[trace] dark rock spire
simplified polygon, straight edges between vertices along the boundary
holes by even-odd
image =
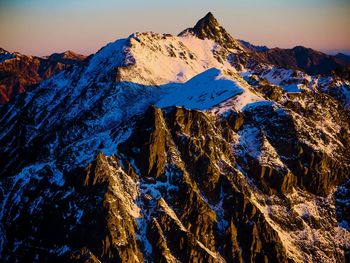
[[[226,47],[238,49],[242,49],[239,43],[231,37],[229,33],[222,27],[214,16],[210,11],[206,16],[199,20],[193,28],[189,28],[181,32],[178,36],[183,36],[189,33],[194,35],[201,39],[212,39],[217,43],[221,45]]]
[[[217,20],[210,11],[206,16],[199,20],[193,28],[193,32],[200,38],[203,39],[207,38],[212,39],[219,35],[224,30],[220,25]]]

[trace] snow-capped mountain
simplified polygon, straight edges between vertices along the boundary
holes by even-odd
[[[229,35],[210,12],[192,28],[186,29],[177,36],[150,32],[136,33],[107,45],[85,60],[55,74],[0,108],[0,257],[2,261],[67,262],[303,262],[341,262],[349,259],[350,239],[349,217],[350,141],[350,80],[340,75],[309,76],[305,71],[281,67],[259,59],[240,42]]]

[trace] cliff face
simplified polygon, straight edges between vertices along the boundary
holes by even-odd
[[[0,256],[2,262],[314,262],[343,262],[349,260],[350,240],[349,220],[350,176],[350,118],[347,80],[340,80],[333,76],[312,77],[302,72],[276,67],[256,61],[209,14],[193,28],[186,30],[177,37],[152,33],[138,33],[109,44],[85,62],[61,71],[0,108]],[[229,41],[226,46],[221,46],[222,40]]]
[[[50,164],[32,167],[24,172],[13,182],[9,179],[12,194],[7,197],[3,211],[6,239],[2,244],[4,259],[55,261],[54,260],[104,262],[139,262],[143,261],[176,262],[204,261],[209,262],[288,262],[311,261],[321,258],[323,262],[344,260],[344,251],[349,249],[349,233],[338,227],[336,212],[346,217],[345,213],[332,196],[334,186],[349,179],[348,168],[349,163],[339,158],[348,158],[349,148],[344,146],[343,153],[336,157],[308,146],[297,137],[296,125],[290,113],[282,114],[265,105],[242,113],[233,112],[224,118],[219,118],[207,113],[176,107],[161,109],[150,107],[144,116],[135,118],[132,135],[115,149],[116,154],[108,157],[101,153],[85,167],[58,174]],[[268,120],[263,126],[253,118],[259,116],[263,122],[263,114]],[[252,145],[246,145],[247,136],[254,136]],[[317,239],[317,245],[310,239],[311,235]],[[343,142],[349,144],[349,136]],[[347,198],[343,189],[343,198]]]

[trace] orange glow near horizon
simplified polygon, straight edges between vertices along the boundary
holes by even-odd
[[[191,27],[210,10],[221,24],[234,38],[243,39],[257,45],[265,45],[273,47],[289,48],[300,45],[323,51],[330,50],[350,52],[350,4],[344,0],[329,0],[279,1],[275,0],[261,1],[257,0],[251,1],[185,1],[181,0],[170,4],[157,0],[151,0],[146,3],[140,0],[134,0],[127,3],[121,1],[103,0],[99,1],[93,0],[63,0],[54,4],[39,0],[16,0],[0,1],[0,47],[10,51],[17,51],[25,54],[42,56],[57,52],[69,50],[84,54],[90,54],[95,52],[107,43],[127,36],[134,32],[141,31],[150,31],[176,34],[188,27]]]

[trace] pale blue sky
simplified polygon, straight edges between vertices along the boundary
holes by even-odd
[[[281,0],[211,0],[180,0],[176,1],[146,0],[44,0],[0,0],[0,46],[11,51],[19,51],[27,54],[44,55],[57,51],[71,50],[86,54],[93,53],[107,43],[137,31],[151,31],[176,34],[186,28],[194,25],[196,21],[210,10],[233,37],[243,39],[256,44],[267,45],[271,47],[279,46],[285,48],[301,45],[321,50],[350,50],[350,0],[297,0],[293,1]]]

